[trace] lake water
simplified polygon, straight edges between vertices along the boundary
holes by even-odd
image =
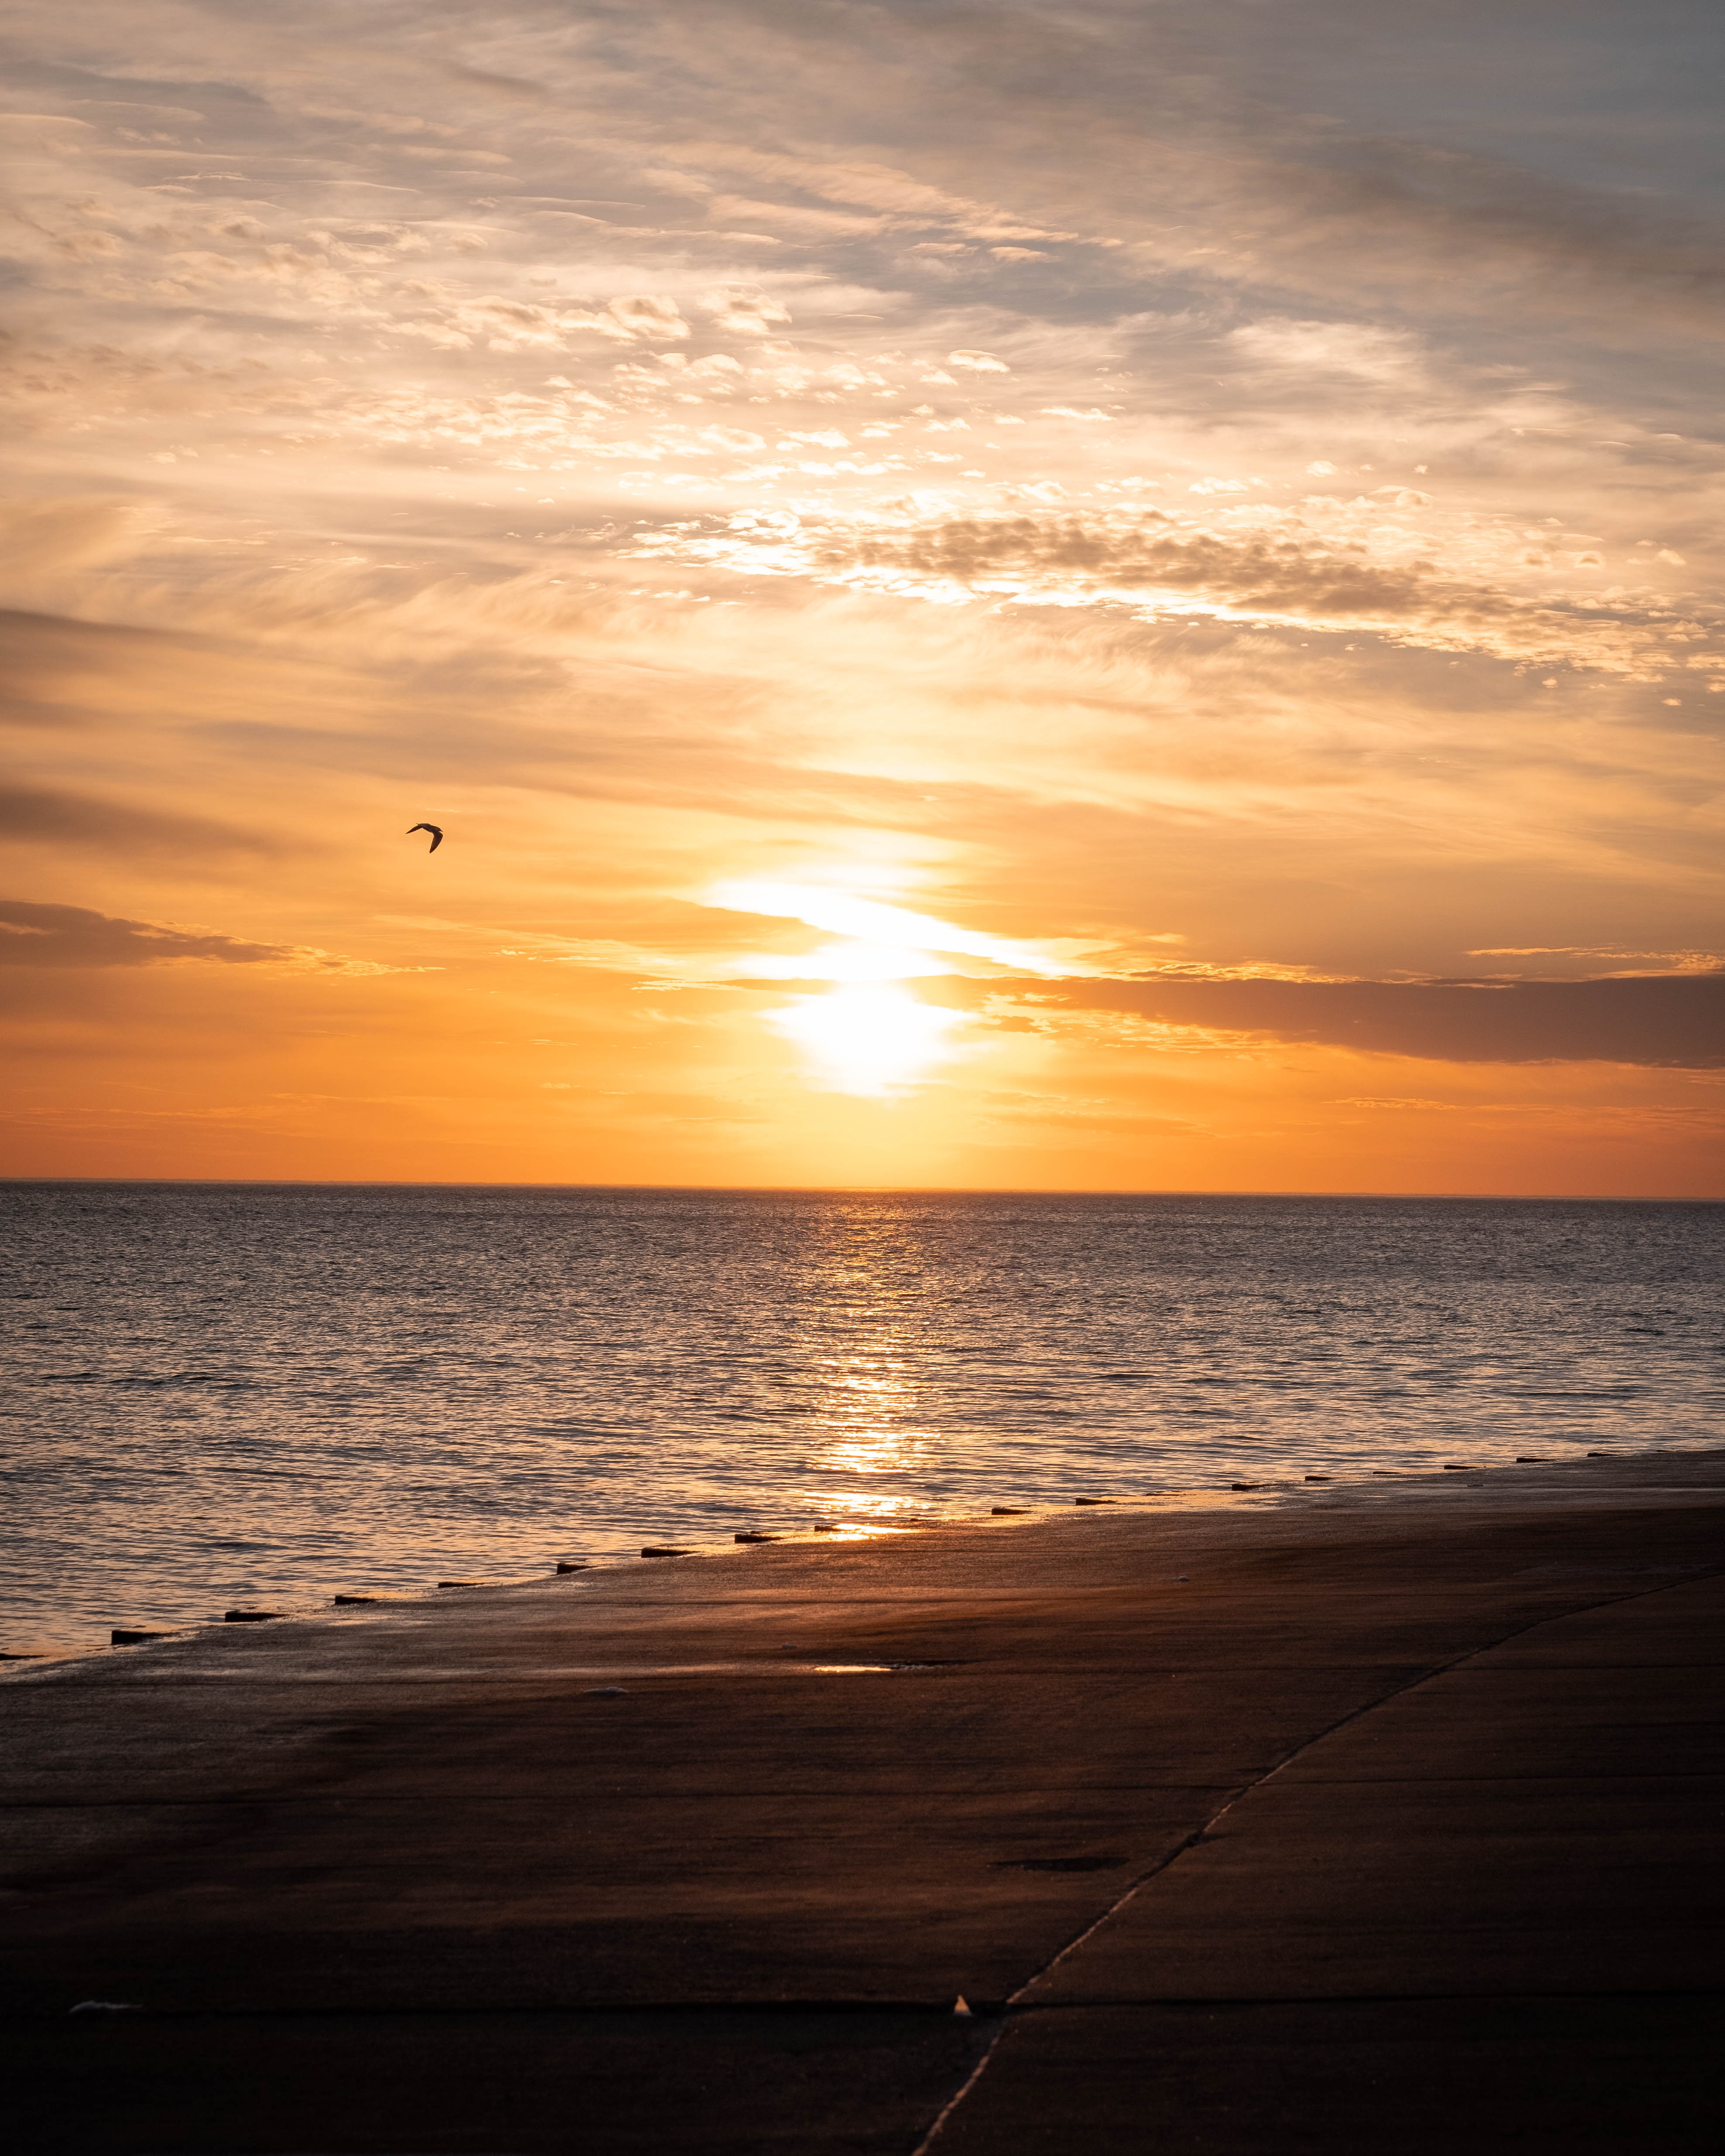
[[[240,1603],[307,1607],[336,1592],[422,1589],[441,1578],[545,1573],[557,1558],[637,1563],[639,1546],[834,1520],[887,1524],[1013,1504],[1550,1453],[1717,1442],[1725,1370],[1725,1205],[1515,1201],[747,1193],[507,1188],[33,1183],[0,1185],[6,1537],[0,1649],[94,1647],[114,1625],[190,1622]]]

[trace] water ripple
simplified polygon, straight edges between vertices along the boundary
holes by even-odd
[[[35,1183],[5,1185],[0,1288],[15,1316],[1,1349],[0,1471],[10,1527],[3,1645],[93,1644],[115,1623],[173,1624],[244,1600],[418,1588],[442,1575],[543,1570],[557,1557],[631,1562],[641,1544],[845,1518],[887,1526],[955,1510],[1440,1463],[1465,1442],[1471,1458],[1717,1440],[1725,1207],[1671,1204],[1059,1197]]]

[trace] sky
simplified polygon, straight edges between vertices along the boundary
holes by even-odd
[[[1617,0],[1101,0],[1079,6],[829,1],[85,0],[68,11],[5,3],[8,305],[0,962],[8,1071],[0,1172],[17,1175],[1056,1189],[1725,1196],[1719,340],[1725,317],[1725,172],[1716,6]]]

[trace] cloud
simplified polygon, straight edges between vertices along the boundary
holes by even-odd
[[[445,911],[470,924],[449,975],[411,986],[426,1024],[310,1045],[261,1008],[243,1054],[261,1067],[324,1057],[313,1092],[394,1053],[476,1101],[510,1063],[508,999],[544,996],[535,1032],[578,1034],[553,1079],[675,1091],[692,1127],[757,1078],[629,1063],[636,979],[757,983],[677,1001],[747,1060],[762,978],[855,979],[972,921],[1070,964],[925,951],[929,993],[1016,995],[1039,1029],[996,1044],[1070,1096],[1179,1086],[1217,1041],[1245,1044],[1252,1129],[1280,1151],[1302,1084],[1365,1098],[1450,1093],[1432,1075],[1336,1074],[1304,1041],[1578,1063],[1494,1086],[1650,1089],[1606,1056],[1702,1053],[1661,975],[1707,968],[1717,842],[1707,680],[1722,689],[1715,381],[1676,333],[1719,321],[1725,283],[1705,69],[1613,11],[1364,10],[1348,0],[1253,9],[1250,37],[1206,0],[928,8],[905,0],[710,0],[696,38],[677,0],[341,11],[321,0],[151,10],[147,85],[137,80],[134,8],[96,0],[29,20],[28,103],[78,115],[17,128],[16,331],[0,379],[24,501],[0,511],[3,591],[72,624],[12,624],[19,766],[0,828],[32,850],[13,886],[126,905],[125,965],[10,978],[51,1001],[221,1007],[347,921]],[[795,911],[750,921],[674,900],[722,880],[870,892],[929,909],[824,952]],[[193,954],[218,872],[282,958]],[[944,1158],[865,1158],[824,1139],[795,1173],[947,1175]],[[1479,953],[1506,970],[1587,976],[1568,1003],[1532,983],[1435,982]],[[732,1174],[678,1140],[629,1174]],[[398,834],[423,812],[453,827],[434,864]],[[1194,963],[1164,974],[1147,932],[1173,927]],[[944,1096],[973,1133],[979,1098],[960,1068]],[[1321,1177],[1310,1133],[1288,1140],[1287,1173]],[[1076,998],[1155,993],[1162,1018]],[[773,1096],[771,1142],[793,1144],[798,1116]],[[1597,978],[1650,975],[1645,1009]],[[171,1027],[169,1098],[192,1060]]]
[[[801,575],[855,588],[947,602],[960,595],[1061,606],[1106,605],[1375,634],[1398,642],[1450,650],[1478,650],[1527,664],[1582,664],[1656,680],[1675,640],[1692,645],[1712,642],[1703,625],[1676,624],[1634,600],[1527,597],[1487,581],[1473,582],[1389,547],[1381,533],[1358,540],[1322,535],[1295,515],[1269,528],[1215,529],[1148,508],[952,516],[937,497],[925,515],[915,501],[864,516],[742,513],[721,529],[687,525],[640,535],[634,551],[713,563],[746,574]],[[1193,491],[1235,490],[1238,482],[1204,480]],[[1372,504],[1380,518],[1395,504]],[[1703,663],[1692,649],[1681,663]]]
[[[77,906],[0,899],[0,965],[53,968],[131,967],[187,960],[236,964],[282,962],[295,957],[290,947],[255,943],[216,932],[112,917]]]
[[[1592,1061],[1692,1069],[1725,1068],[1725,970],[1712,974],[1503,983],[1154,979],[1061,983],[1037,990],[1038,1009],[1127,1011],[1170,1025],[1263,1034],[1291,1044],[1311,1043],[1369,1053],[1461,1063]]]
[[[1630,949],[1619,945],[1480,947],[1470,949],[1466,956],[1568,958],[1620,961],[1605,978],[1621,978],[1638,975],[1711,974],[1725,970],[1725,957],[1716,950],[1658,951]]]
[[[1230,331],[1231,342],[1252,360],[1276,367],[1307,369],[1378,382],[1400,381],[1420,373],[1422,357],[1418,340],[1409,334],[1356,323],[1265,317]]]
[[[698,304],[713,317],[716,328],[734,333],[762,337],[791,324],[793,317],[788,309],[779,301],[755,287],[733,285],[714,288],[700,293]]]
[[[793,920],[895,952],[953,952],[982,958],[1001,965],[1024,968],[1052,977],[1077,969],[1067,961],[1054,958],[1029,944],[988,936],[932,916],[831,890],[766,880],[735,880],[716,884],[703,896],[702,903],[730,911]]]
[[[896,167],[865,161],[830,162],[756,150],[730,142],[710,141],[691,144],[678,153],[684,162],[712,168],[746,171],[757,179],[774,179],[825,198],[886,213],[901,230],[937,223],[974,239],[1005,240],[1072,238],[1026,223],[1003,208],[931,184]]]
[[[405,968],[346,957],[311,946],[263,944],[198,927],[136,921],[71,906],[0,899],[0,966],[53,969],[132,968],[177,962],[283,966],[295,972],[360,977],[437,969]]]
[[[613,298],[601,310],[562,309],[540,302],[495,295],[460,302],[436,314],[398,324],[400,331],[447,349],[465,349],[476,345],[504,354],[563,349],[580,332],[593,332],[614,342],[674,342],[688,339],[692,331],[674,300],[647,294]]]
[[[168,855],[182,861],[187,857],[243,854],[270,855],[283,851],[282,843],[270,836],[205,819],[172,814],[57,788],[0,786],[0,839],[45,845],[71,844],[126,855]]]
[[[113,498],[59,496],[56,497],[14,497],[0,502],[0,562],[8,570],[47,565],[64,568],[85,568],[122,556],[135,547],[141,526],[153,521],[150,512],[135,501]]]
[[[136,664],[154,640],[151,632],[70,620],[63,617],[0,608],[0,722],[23,727],[70,727],[90,724],[95,716],[87,702],[93,678],[105,667],[121,669]]]
[[[135,554],[162,519],[159,509],[132,500],[97,496],[63,495],[53,497],[15,497],[0,501],[0,590],[12,605],[54,604],[88,573]]]

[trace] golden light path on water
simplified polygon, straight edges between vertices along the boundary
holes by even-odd
[[[805,1502],[832,1521],[875,1532],[913,1524],[927,1512],[923,1479],[939,1459],[949,1438],[919,1377],[927,1316],[921,1283],[906,1277],[902,1242],[876,1223],[839,1225],[814,1270],[821,1277],[821,1298],[811,1313],[803,1342],[811,1380]]]

